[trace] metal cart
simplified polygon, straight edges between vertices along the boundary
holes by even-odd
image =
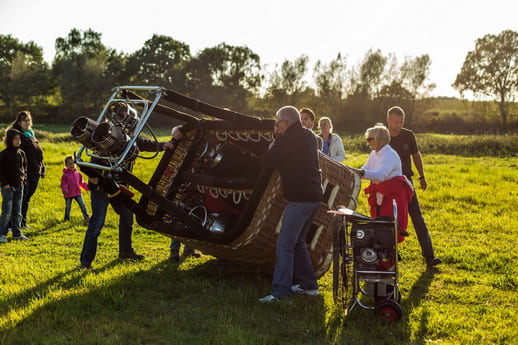
[[[393,199],[393,217],[387,216],[374,219],[346,208],[340,208],[335,211],[328,211],[335,215],[333,235],[333,295],[334,301],[345,309],[346,314],[353,310],[356,306],[373,310],[379,319],[386,322],[398,321],[402,315],[400,304],[400,297],[398,275],[398,245],[397,236],[398,232],[397,205]]]

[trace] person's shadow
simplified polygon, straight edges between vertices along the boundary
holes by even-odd
[[[422,273],[418,279],[411,288],[410,292],[404,301],[406,308],[408,314],[411,314],[413,310],[418,308],[428,293],[431,284],[436,274],[439,273],[439,270],[435,268],[430,268]],[[424,336],[427,332],[428,320],[429,312],[425,310],[421,315],[421,319],[419,325],[419,329],[414,335],[417,342],[413,342],[416,344],[425,344],[424,340]],[[406,317],[406,323],[409,324],[409,319]],[[411,327],[407,327],[408,329]]]
[[[363,309],[357,305],[352,311],[346,312],[342,305],[335,305],[327,326],[329,338],[335,343],[353,343],[374,345],[375,344],[405,344],[410,342],[411,334],[410,321],[409,317],[413,312],[414,309],[418,308],[428,292],[435,275],[438,271],[434,269],[423,272],[411,287],[408,294],[402,293],[401,307],[403,316],[401,320],[390,324],[384,323],[378,320],[373,311]],[[412,344],[424,344],[423,338],[427,331],[428,312],[421,313],[420,329],[411,336],[417,339],[412,340]],[[368,298],[366,304],[373,305],[371,300]],[[365,325],[369,325],[367,333]],[[361,293],[358,297],[362,299]]]
[[[179,264],[171,264],[166,261],[159,262],[148,269],[135,271],[101,283],[109,270],[121,262],[116,260],[94,271],[70,271],[62,273],[37,286],[3,300],[0,310],[2,314],[13,312],[20,308],[30,308],[35,298],[51,293],[59,286],[66,292],[64,297],[38,306],[26,317],[12,325],[4,327],[0,339],[6,340],[4,344],[34,343],[122,343],[178,344],[183,343],[223,343],[227,338],[236,343],[267,343],[284,344],[299,343],[307,337],[313,339],[312,343],[326,343],[324,298],[309,296],[297,296],[292,303],[260,304],[257,299],[271,289],[271,275],[258,274],[255,270],[216,260],[210,260],[204,263],[188,260]],[[296,329],[281,326],[287,320],[296,320]],[[45,331],[41,331],[43,323]]]

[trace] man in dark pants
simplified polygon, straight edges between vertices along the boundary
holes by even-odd
[[[285,298],[291,298],[293,292],[303,293],[314,296],[319,295],[318,285],[307,247],[306,238],[308,231],[315,216],[321,207],[323,196],[321,181],[321,172],[318,159],[317,142],[313,133],[302,126],[299,112],[295,107],[285,106],[278,110],[276,116],[275,129],[279,136],[261,158],[262,165],[266,168],[276,168],[280,174],[285,197],[288,201],[282,217],[282,226],[276,244],[276,261],[273,274],[272,293],[258,300],[263,303],[275,302]],[[293,281],[300,283],[292,286]]]
[[[119,258],[125,260],[143,260],[145,256],[136,254],[132,246],[133,212],[117,199],[113,199],[114,195],[110,195],[102,188],[98,177],[90,177],[88,181],[88,186],[90,191],[92,214],[86,231],[80,258],[81,268],[88,269],[92,269],[91,265],[96,255],[98,240],[101,231],[104,225],[108,206],[111,204],[113,209],[119,216]],[[159,143],[141,138],[135,141],[138,151],[155,152],[166,150],[174,147],[171,141]],[[122,103],[113,106],[112,120],[116,123],[126,117],[128,110],[126,104]],[[123,162],[123,168],[131,173],[134,162],[134,158]],[[108,162],[100,158],[93,157],[91,162],[101,165],[108,166]],[[126,184],[120,178],[117,173],[112,176],[115,183],[123,186]],[[103,175],[110,172],[99,170],[99,175]]]
[[[403,128],[405,117],[405,113],[401,107],[395,106],[387,110],[387,123],[391,138],[390,144],[400,157],[402,165],[403,174],[412,182],[412,178],[413,172],[411,166],[412,159],[419,174],[419,179],[420,187],[423,191],[427,189],[427,184],[424,172],[422,157],[419,150],[414,133],[410,130]],[[428,267],[432,267],[442,263],[441,259],[435,256],[431,238],[426,224],[422,215],[417,196],[414,189],[414,194],[412,200],[409,204],[408,212],[412,220],[417,236],[420,245],[422,249],[422,254],[426,261]]]
[[[104,225],[108,207],[111,203],[113,209],[119,216],[119,258],[125,260],[143,260],[145,256],[136,254],[132,246],[133,212],[122,203],[116,199],[112,199],[113,195],[109,195],[101,188],[98,177],[91,177],[88,181],[88,186],[90,191],[92,214],[88,225],[83,244],[83,248],[80,256],[81,268],[88,269],[92,269],[91,264],[96,255],[98,237]],[[158,144],[149,140],[138,138],[136,142],[139,151],[155,152],[173,148],[172,142],[158,143]],[[124,162],[126,170],[131,172],[133,164],[133,160],[129,162]],[[93,158],[92,163],[103,165],[108,165],[102,160]],[[124,182],[120,180],[116,173],[113,177],[115,182],[124,186]],[[99,172],[103,174],[104,170]]]

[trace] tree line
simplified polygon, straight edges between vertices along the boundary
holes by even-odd
[[[118,85],[157,85],[173,89],[210,103],[249,114],[270,117],[279,106],[288,104],[313,108],[319,116],[330,116],[338,129],[351,132],[360,131],[383,119],[384,110],[397,103],[407,111],[407,123],[432,115],[425,113],[433,100],[427,96],[435,86],[428,78],[432,62],[428,54],[398,60],[394,54],[384,54],[379,50],[369,50],[359,64],[350,66],[340,53],[330,61],[318,61],[310,67],[308,56],[303,55],[292,60],[285,60],[266,73],[259,56],[246,46],[234,46],[223,43],[192,53],[188,44],[168,36],[154,35],[136,52],[128,54],[106,47],[102,42],[101,34],[90,29],[85,31],[72,29],[66,37],[58,37],[55,42],[56,53],[50,66],[44,61],[42,49],[33,42],[24,43],[9,35],[0,35],[0,120],[9,121],[20,108],[31,108],[42,122],[70,122],[79,115],[96,116],[108,98],[111,88]],[[518,88],[518,32],[507,30],[497,35],[487,35],[478,40],[473,51],[468,52],[465,62],[453,85],[460,93],[469,92],[494,98],[497,105],[502,127],[506,128],[514,118],[513,107]]]

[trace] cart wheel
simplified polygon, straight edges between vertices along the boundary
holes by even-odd
[[[392,300],[384,300],[376,303],[375,308],[375,313],[380,320],[388,323],[400,320],[402,316],[402,311],[400,305],[396,302]]]
[[[348,244],[348,239],[347,224],[344,224],[342,217],[336,217],[334,226],[333,237],[333,298],[335,303],[340,305],[346,310],[352,302],[354,291],[354,286],[352,254],[352,250]]]
[[[340,299],[342,285],[341,272],[341,263],[342,259],[343,243],[342,238],[344,237],[339,233],[343,232],[342,226],[343,226],[342,222],[341,217],[335,216],[334,226],[333,231],[333,249],[332,253],[333,265],[333,298],[335,303],[341,302]]]

